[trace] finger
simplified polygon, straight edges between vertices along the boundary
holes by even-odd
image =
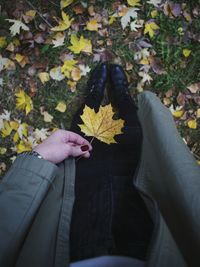
[[[76,157],[80,156],[89,157],[89,151],[82,151],[81,146],[75,146],[67,144],[68,154],[68,156]]]
[[[68,143],[73,143],[77,145],[87,145],[89,146],[89,150],[92,150],[92,147],[90,143],[84,138],[78,134],[75,133],[70,131],[65,131],[65,142]]]

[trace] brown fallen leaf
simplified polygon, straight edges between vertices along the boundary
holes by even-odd
[[[153,70],[156,74],[161,75],[165,73],[166,73],[166,72],[162,63],[161,60],[152,56],[150,56],[149,59],[150,65]]]
[[[196,83],[195,83],[187,87],[187,89],[189,89],[191,93],[195,94],[196,93],[200,90],[200,82]]]

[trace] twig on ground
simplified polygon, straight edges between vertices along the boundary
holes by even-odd
[[[27,0],[26,0],[27,4],[35,10],[41,18],[45,21],[48,26],[52,28],[53,27],[44,17],[32,4],[33,3],[31,3]]]

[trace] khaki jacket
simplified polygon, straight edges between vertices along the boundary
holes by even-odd
[[[142,155],[138,171],[133,180],[148,208],[155,225],[153,234],[148,253],[147,267],[200,267],[199,257],[200,247],[200,170],[193,157],[177,132],[173,119],[167,108],[163,106],[158,98],[150,92],[146,92],[139,95],[138,112],[143,131],[143,142]],[[0,183],[0,267],[69,267],[69,252],[70,246],[69,242],[70,224],[74,199],[75,169],[75,159],[68,159],[57,166],[47,161],[31,156],[19,155],[10,169]]]

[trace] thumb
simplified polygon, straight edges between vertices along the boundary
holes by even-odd
[[[74,157],[83,156],[87,158],[90,156],[89,149],[89,147],[87,145],[83,146],[73,145],[69,144],[71,145],[68,144],[69,148],[68,153],[68,155]]]

